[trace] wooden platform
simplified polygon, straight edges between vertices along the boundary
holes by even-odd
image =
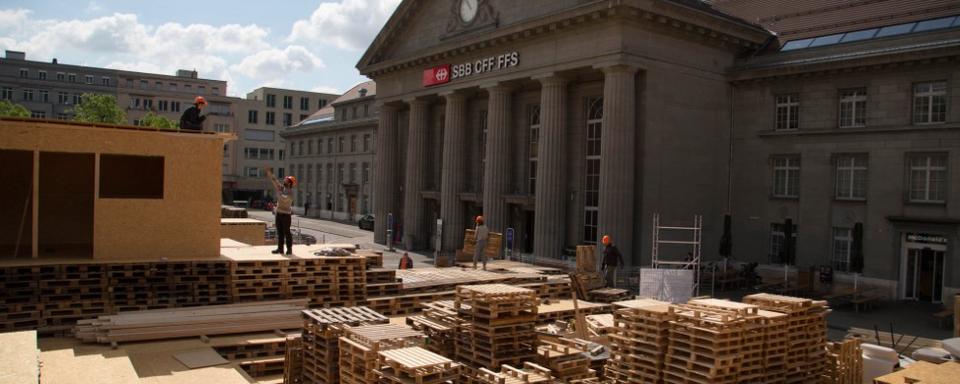
[[[37,333],[33,331],[21,331],[17,332],[0,333],[0,383],[6,384],[35,383],[39,382],[40,368],[40,354],[37,345]]]

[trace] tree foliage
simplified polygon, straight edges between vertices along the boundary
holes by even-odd
[[[30,111],[21,105],[13,103],[8,100],[0,100],[0,117],[16,117],[27,118],[31,117]]]
[[[141,123],[143,126],[156,128],[167,129],[175,129],[179,128],[179,124],[175,121],[168,118],[164,116],[159,115],[151,111],[149,112],[142,118]]]
[[[93,123],[126,124],[126,116],[124,110],[120,108],[115,97],[111,95],[95,94],[88,93],[81,96],[81,101],[74,109],[75,116],[74,121]]]

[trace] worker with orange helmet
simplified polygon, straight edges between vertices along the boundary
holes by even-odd
[[[293,176],[286,176],[282,183],[274,176],[271,167],[266,167],[265,170],[268,178],[274,186],[277,196],[277,203],[275,209],[275,224],[277,232],[277,249],[272,251],[273,254],[283,254],[284,244],[286,244],[286,255],[292,255],[292,250],[293,240],[291,230],[294,196],[292,189],[297,185],[297,179]]]
[[[478,260],[482,260],[483,270],[486,270],[487,260],[485,252],[489,235],[489,230],[485,224],[483,216],[477,216],[475,219],[475,234],[476,244],[474,252],[473,264],[473,268],[476,269]]]
[[[604,235],[601,240],[602,244],[605,246],[603,253],[603,259],[601,268],[606,277],[607,283],[609,287],[616,287],[615,280],[616,271],[619,265],[623,264],[622,256],[619,250],[613,243],[612,238],[608,235]]]
[[[207,104],[205,98],[201,96],[197,96],[194,101],[194,105],[185,110],[180,119],[180,126],[181,130],[188,130],[203,131],[203,123],[206,117],[206,116],[200,114],[202,110]]]

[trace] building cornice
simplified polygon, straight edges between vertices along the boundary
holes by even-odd
[[[319,133],[323,133],[358,128],[371,127],[376,128],[379,120],[376,116],[365,118],[340,122],[337,121],[328,123],[288,127],[280,132],[278,136],[285,138],[302,136]]]
[[[960,123],[945,123],[943,124],[903,125],[892,125],[876,127],[856,128],[841,128],[810,130],[774,131],[763,131],[756,135],[761,138],[784,138],[806,136],[858,135],[877,134],[909,134],[939,132],[960,132]]]

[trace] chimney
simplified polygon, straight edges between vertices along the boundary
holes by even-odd
[[[17,51],[7,50],[6,49],[5,54],[6,59],[11,60],[25,60],[25,52]]]
[[[53,58],[52,60],[52,64],[58,64],[58,62],[57,58]]]

